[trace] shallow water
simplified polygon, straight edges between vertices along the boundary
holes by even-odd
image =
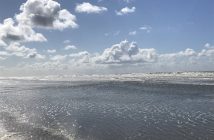
[[[59,81],[7,80],[2,79],[0,86],[0,140],[7,140],[74,140],[150,140],[165,140],[169,139],[178,140],[214,140],[214,85],[193,84],[186,82],[186,85],[181,82],[160,82],[149,81],[145,82],[137,81],[89,81],[85,82],[77,81],[67,82]]]

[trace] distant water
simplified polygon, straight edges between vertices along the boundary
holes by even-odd
[[[12,80],[4,79],[0,80],[0,140],[214,140],[214,86],[211,81],[205,82],[210,84],[201,84],[200,79],[193,83],[188,81],[188,77],[183,81],[178,82],[162,81],[157,77],[156,81],[148,79],[144,81],[119,81],[115,80],[99,81],[52,81],[28,80]]]

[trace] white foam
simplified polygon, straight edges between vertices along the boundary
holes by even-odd
[[[2,122],[0,122],[0,140],[22,140],[25,138],[17,133],[9,132],[5,129]]]
[[[122,74],[118,74],[98,75],[52,75],[40,77],[39,76],[33,77],[13,77],[1,78],[0,76],[0,80],[2,79],[13,80],[32,80],[51,81],[139,81],[143,82],[149,80],[154,82],[163,81],[171,83],[181,83],[202,84],[214,85],[214,72],[175,72],[173,73],[140,73]],[[0,81],[2,84],[5,81]]]

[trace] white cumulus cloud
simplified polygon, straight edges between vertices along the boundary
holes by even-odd
[[[15,25],[15,24],[14,20],[10,18],[4,20],[3,24],[0,24],[0,39],[4,46],[6,45],[4,44],[9,44],[13,42],[30,42],[35,41],[39,42],[46,41],[46,38],[41,34],[40,33],[36,33],[31,27],[24,25],[19,25],[21,24]]]
[[[45,56],[42,55],[38,53],[36,49],[34,48],[30,49],[32,48],[28,48],[24,46],[19,43],[15,42],[17,43],[11,43],[6,49],[6,51],[12,55],[21,57],[26,58],[32,58],[45,59]]]
[[[43,42],[48,40],[41,33],[37,33],[34,29],[34,28],[38,28],[53,29],[62,30],[66,28],[74,28],[78,27],[77,23],[76,22],[76,17],[69,12],[68,10],[64,9],[62,9],[60,5],[57,1],[51,0],[28,0],[20,6],[20,13],[16,14],[14,18],[8,18],[3,21],[3,23],[0,23],[0,47],[4,49],[6,51],[11,55],[12,55],[24,58],[36,58],[43,59],[46,57],[43,55],[39,54],[35,48],[29,48],[23,45],[26,42]],[[49,50],[48,53],[54,53],[54,50]]]
[[[92,58],[91,54],[86,51],[80,51],[82,52],[74,53],[69,55],[70,59],[70,63],[71,62],[75,64],[91,63],[92,63]]]
[[[116,73],[149,72],[172,71],[188,71],[209,70],[213,70],[214,62],[214,47],[209,44],[209,46],[205,45],[200,51],[195,51],[194,49],[188,48],[181,51],[176,52],[172,53],[158,53],[157,49],[151,48],[142,48],[137,46],[137,43],[133,42],[129,42],[125,40],[106,49],[100,53],[90,53],[86,51],[76,52],[78,53],[57,54],[48,56],[48,59],[42,60],[40,59],[39,63],[28,63],[24,66],[21,66],[21,71],[31,72],[28,70],[35,70],[35,72],[42,73],[50,74],[50,69],[52,74],[59,74],[60,72],[63,74],[90,73],[94,73],[98,74],[103,73]],[[13,55],[19,55],[25,58],[31,57],[42,58],[43,56],[38,53],[35,49],[26,48],[26,47],[19,44],[12,44],[15,46],[10,46],[6,52],[0,52],[0,59],[2,60],[7,59],[8,56]],[[18,67],[15,66],[14,69]]]
[[[77,4],[76,8],[75,9],[76,12],[81,13],[89,13],[87,14],[94,13],[100,13],[104,12],[108,10],[106,7],[104,7],[93,5],[87,2],[83,2],[82,4]]]
[[[118,44],[116,44],[109,48],[105,49],[103,53],[99,56],[96,59],[96,63],[110,64],[114,64],[131,63],[129,64],[141,63],[154,62],[156,59],[157,53],[156,55],[156,50],[152,48],[150,49],[144,49],[138,48],[137,44],[134,42],[129,43],[127,40],[123,41]]]
[[[47,52],[51,54],[56,53],[56,50],[54,49],[48,49]]]
[[[72,45],[67,45],[67,47],[66,45],[64,49],[67,50],[76,50],[78,48],[76,46]]]
[[[116,14],[121,16],[122,15],[131,14],[129,13],[134,13],[136,9],[136,7],[130,7],[132,8],[127,7],[122,8],[120,11],[116,11]]]

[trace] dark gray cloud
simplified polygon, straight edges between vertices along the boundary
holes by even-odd
[[[62,30],[65,28],[74,28],[78,27],[77,23],[76,22],[76,17],[70,13],[70,12],[65,9],[61,9],[60,5],[58,2],[51,0],[28,0],[26,3],[22,4],[21,9],[20,7],[21,13],[16,15],[16,17],[17,21],[21,24],[29,25],[33,27],[45,28],[52,29],[57,29]]]
[[[22,35],[17,35],[8,33],[4,36],[2,36],[2,40],[4,40],[6,42],[21,41],[24,40],[24,36]]]
[[[37,25],[45,27],[53,27],[53,25],[54,17],[48,17],[40,15],[34,15],[32,18],[32,22],[36,25]]]

